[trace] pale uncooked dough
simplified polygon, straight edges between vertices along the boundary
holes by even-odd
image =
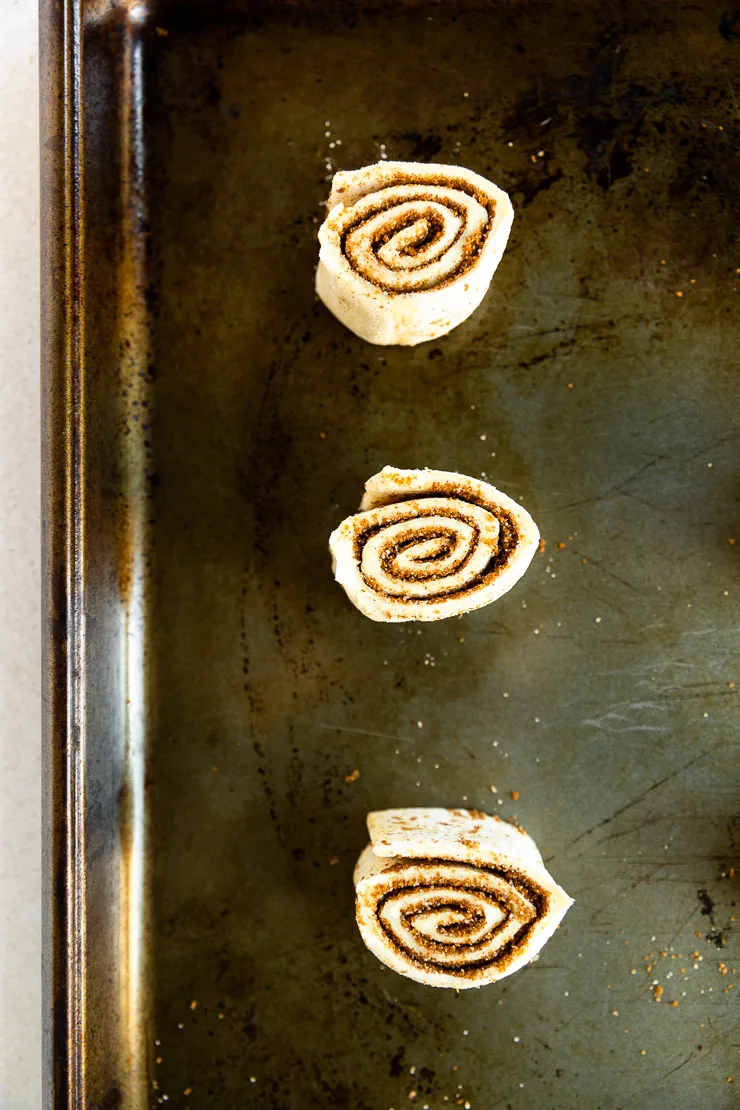
[[[551,937],[573,901],[548,873],[535,843],[526,832],[495,817],[475,811],[437,808],[408,808],[369,813],[368,826],[371,841],[358,860],[354,875],[357,921],[365,944],[381,961],[399,973],[426,985],[459,989],[478,987],[508,976],[532,960]]]
[[[386,467],[368,481],[359,512],[345,519],[329,538],[335,577],[356,607],[374,621],[429,621],[457,615],[485,606],[509,590],[525,572],[539,544],[539,531],[527,510],[488,483],[459,473],[431,470],[402,470]]]
[[[508,195],[487,179],[461,166],[385,161],[353,171],[341,171],[334,176],[326,220],[319,229],[320,257],[315,286],[322,301],[341,322],[364,340],[381,345],[413,345],[442,336],[466,319],[482,301],[503,253],[513,220],[513,209]]]

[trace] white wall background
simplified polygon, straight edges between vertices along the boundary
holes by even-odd
[[[40,1057],[41,994],[40,989],[40,701],[39,513],[38,142],[37,0],[0,0],[0,1110],[41,1110]]]

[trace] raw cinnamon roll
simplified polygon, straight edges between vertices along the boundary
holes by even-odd
[[[331,535],[329,543],[335,577],[356,607],[372,620],[395,622],[415,620],[430,621],[456,615],[485,606],[509,590],[525,572],[537,548],[540,532],[525,508],[487,483],[458,473],[430,470],[399,470],[387,467],[370,479],[358,513],[346,519]]]
[[[359,858],[354,874],[357,920],[365,945],[384,963],[401,974],[427,985],[465,989],[497,981],[531,961],[552,935],[573,901],[548,874],[534,841],[525,832],[497,818],[476,811],[414,808],[369,813],[368,824],[371,842]]]
[[[385,161],[353,171],[343,171],[334,175],[326,219],[319,230],[320,258],[316,276],[317,294],[334,315],[359,337],[376,344],[413,345],[442,336],[466,319],[481,303],[505,248],[514,215],[508,195],[486,179],[460,166]]]

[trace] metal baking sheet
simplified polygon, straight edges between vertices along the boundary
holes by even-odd
[[[721,1110],[738,1104],[738,1017],[738,554],[737,362],[740,19],[720,3],[227,3],[43,2],[45,429],[47,587],[47,1107],[387,1110],[409,1106],[487,1110]],[[354,923],[351,875],[370,808],[412,804],[475,806],[523,822],[576,904],[538,962],[500,985],[461,993],[425,988],[392,974],[363,949]],[[332,174],[387,157],[466,164],[509,191],[517,212],[510,244],[481,309],[447,338],[412,349],[370,347],[344,329],[313,296],[316,232]],[[482,473],[530,509],[547,543],[524,580],[492,608],[435,626],[379,626],[362,618],[332,581],[326,547],[330,530],[358,505],[364,480],[386,463]]]

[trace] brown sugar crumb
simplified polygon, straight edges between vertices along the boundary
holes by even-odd
[[[565,542],[558,542],[557,546],[559,550],[565,549],[567,545],[566,544]]]
[[[465,638],[463,637],[459,637],[459,641],[460,643],[464,643],[465,642]]]
[[[734,543],[736,542],[735,538],[728,537],[728,542],[731,546],[736,544]]]
[[[573,389],[574,387],[574,383],[570,382],[566,384],[568,389]]]
[[[670,1006],[674,1008],[678,1007],[679,1003],[678,1000],[673,1000],[670,1004]]]
[[[349,773],[345,777],[345,782],[350,783],[356,782],[360,775],[359,769],[355,769]]]
[[[538,552],[541,553],[545,552],[547,542],[544,537],[540,537],[538,548]]]
[[[324,432],[320,432],[319,435],[322,440],[326,439],[326,433]]]
[[[587,558],[583,557],[581,560],[583,564],[586,564],[588,562]]]
[[[676,297],[681,298],[683,297],[683,292],[681,291],[676,291],[675,294]]]
[[[187,1096],[191,1094],[192,1093],[192,1089],[193,1088],[189,1087],[183,1090],[183,1095]]]
[[[718,964],[718,969],[720,973],[724,976],[728,974],[728,969],[727,965],[723,962],[721,960]]]
[[[511,790],[510,792],[510,796],[513,801],[515,801],[519,800],[520,794],[521,793],[517,790]]]
[[[640,1055],[644,1056],[646,1055],[646,1051],[647,1050],[643,1049],[641,1050],[640,1051]]]
[[[157,1056],[155,1060],[156,1064],[161,1064],[163,1060],[164,1059],[160,1056]]]
[[[339,862],[339,858],[335,856],[335,857],[330,858],[328,862],[330,866],[334,866],[338,864]]]
[[[730,681],[729,683],[728,681],[728,687],[731,689],[735,688],[735,683],[734,681]]]
[[[190,1006],[191,1011],[194,1011],[197,1007],[197,1002],[198,1001],[195,1000],[191,1001]]]
[[[653,987],[652,990],[653,995],[656,1002],[660,1002],[664,992],[664,988],[659,984]]]

